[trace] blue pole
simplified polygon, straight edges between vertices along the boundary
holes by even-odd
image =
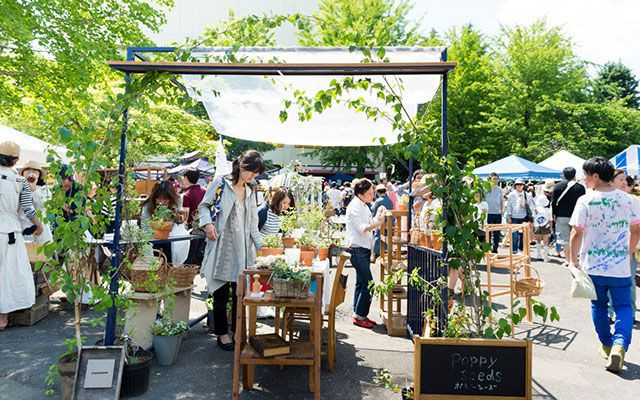
[[[112,301],[112,306],[108,309],[106,322],[104,344],[107,346],[113,345],[115,341],[115,332],[117,313],[115,301],[119,288],[118,287],[120,255],[120,234],[122,207],[123,201],[122,196],[124,180],[126,153],[126,133],[128,128],[129,114],[128,106],[123,112],[124,121],[120,141],[120,150],[117,192],[117,200],[115,213],[114,234],[113,249],[112,247],[111,279],[109,291]],[[134,57],[134,50],[128,47],[127,52],[127,61],[133,61]],[[127,72],[125,75],[125,81],[127,85],[125,91],[127,91],[130,80],[130,76]]]
[[[448,73],[444,73],[442,76],[441,109],[441,149],[443,161],[448,152],[448,142],[447,119],[447,109]],[[447,245],[446,241],[443,241],[442,252],[443,250],[443,257],[446,261],[447,255]],[[443,195],[442,203],[443,217],[446,222],[446,213],[445,202],[446,198]],[[447,61],[447,49],[445,48],[442,52],[441,57],[443,62]]]

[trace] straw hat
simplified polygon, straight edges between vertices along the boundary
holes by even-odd
[[[20,155],[20,146],[14,142],[12,141],[5,141],[1,143],[0,144],[0,155],[3,155],[13,157],[19,157]]]
[[[29,160],[24,164],[22,165],[18,171],[20,175],[22,175],[23,171],[27,169],[31,169],[36,170],[40,172],[40,177],[44,176],[44,171],[42,165],[36,161],[34,160]]]
[[[514,186],[517,185],[526,185],[525,181],[523,179],[519,178],[515,180],[514,185]]]

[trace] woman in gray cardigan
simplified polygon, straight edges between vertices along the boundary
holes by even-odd
[[[232,172],[229,176],[216,178],[212,181],[199,206],[200,226],[204,227],[207,239],[201,273],[207,282],[208,291],[213,294],[214,304],[214,332],[217,336],[217,344],[222,350],[233,351],[234,347],[228,328],[226,308],[230,291],[233,300],[232,313],[232,331],[235,331],[236,300],[235,291],[239,274],[247,267],[254,264],[257,250],[262,247],[262,238],[258,229],[258,219],[255,192],[249,184],[256,176],[264,172],[265,165],[259,152],[251,150],[244,153],[233,162]],[[212,214],[217,214],[214,221],[212,223]]]

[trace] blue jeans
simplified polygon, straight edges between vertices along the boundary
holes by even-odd
[[[370,282],[374,280],[373,279],[370,268],[370,264],[371,250],[360,247],[351,247],[348,251],[351,255],[351,263],[356,271],[356,279],[354,297],[354,312],[358,317],[365,318],[369,313],[372,297],[368,287]]]
[[[595,287],[597,299],[591,301],[592,305],[592,317],[596,332],[601,343],[606,346],[621,345],[627,350],[631,341],[633,324],[633,316],[630,301],[630,287],[632,283],[632,278],[619,278],[590,275]],[[611,300],[616,316],[613,335],[612,335],[607,313],[609,300],[607,295],[609,292],[611,296]]]
[[[513,252],[522,251],[523,249],[523,233],[521,232],[514,232],[512,235],[512,244]],[[511,220],[512,220],[511,224],[520,224],[524,223],[525,219],[526,218],[516,218],[512,217]]]
[[[630,257],[631,261],[630,262],[630,268],[632,283],[631,281],[630,294],[630,301],[632,312],[632,316],[635,320],[635,314],[637,309],[636,304],[636,292],[635,277],[637,270],[638,263],[635,258],[635,255],[632,254]],[[608,314],[609,318],[613,319],[614,314],[614,310],[612,304],[610,293],[608,297],[609,301]]]
[[[490,241],[492,245],[492,252],[497,254],[501,237],[500,231],[494,231],[490,233]],[[502,223],[502,214],[487,214],[487,224],[498,224]]]

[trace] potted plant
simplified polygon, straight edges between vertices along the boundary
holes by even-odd
[[[172,218],[173,220],[173,212],[167,207],[163,205],[159,205],[154,211],[151,221],[151,226],[153,233],[155,239],[163,240],[168,238],[173,225]]]
[[[279,297],[285,297],[306,298],[308,295],[311,277],[311,270],[308,268],[302,268],[297,265],[291,265],[283,260],[278,260],[274,265],[273,274],[272,272],[274,296]]]
[[[398,202],[397,209],[400,211],[408,211],[408,207],[409,199],[408,195],[404,194],[406,195],[402,195],[398,198]]]
[[[282,244],[282,240],[279,236],[275,235],[266,235],[263,240],[263,246],[259,253],[260,256],[279,255],[283,254]]]
[[[329,254],[329,249],[331,245],[331,240],[328,238],[321,238],[319,242],[318,257],[320,261],[322,261],[326,260]]]
[[[153,353],[145,350],[132,343],[129,338],[125,338],[126,354],[122,378],[120,395],[124,397],[134,397],[144,394],[148,389],[151,366],[151,362],[153,357]]]
[[[281,228],[283,232],[282,243],[285,248],[290,248],[294,246],[294,238],[291,236],[294,230],[300,227],[298,215],[295,211],[291,210],[292,211],[286,211],[282,214],[281,219]]]
[[[183,334],[187,329],[187,323],[183,321],[176,322],[168,316],[164,316],[155,322],[151,329],[153,337],[153,344],[157,359],[158,366],[170,366],[176,361]]]
[[[441,249],[442,243],[442,231],[437,229],[432,229],[430,237],[432,248],[439,251]]]
[[[300,264],[304,266],[311,266],[316,253],[316,249],[313,245],[316,243],[316,239],[309,233],[305,232],[300,238],[296,240],[297,243],[300,248]]]

